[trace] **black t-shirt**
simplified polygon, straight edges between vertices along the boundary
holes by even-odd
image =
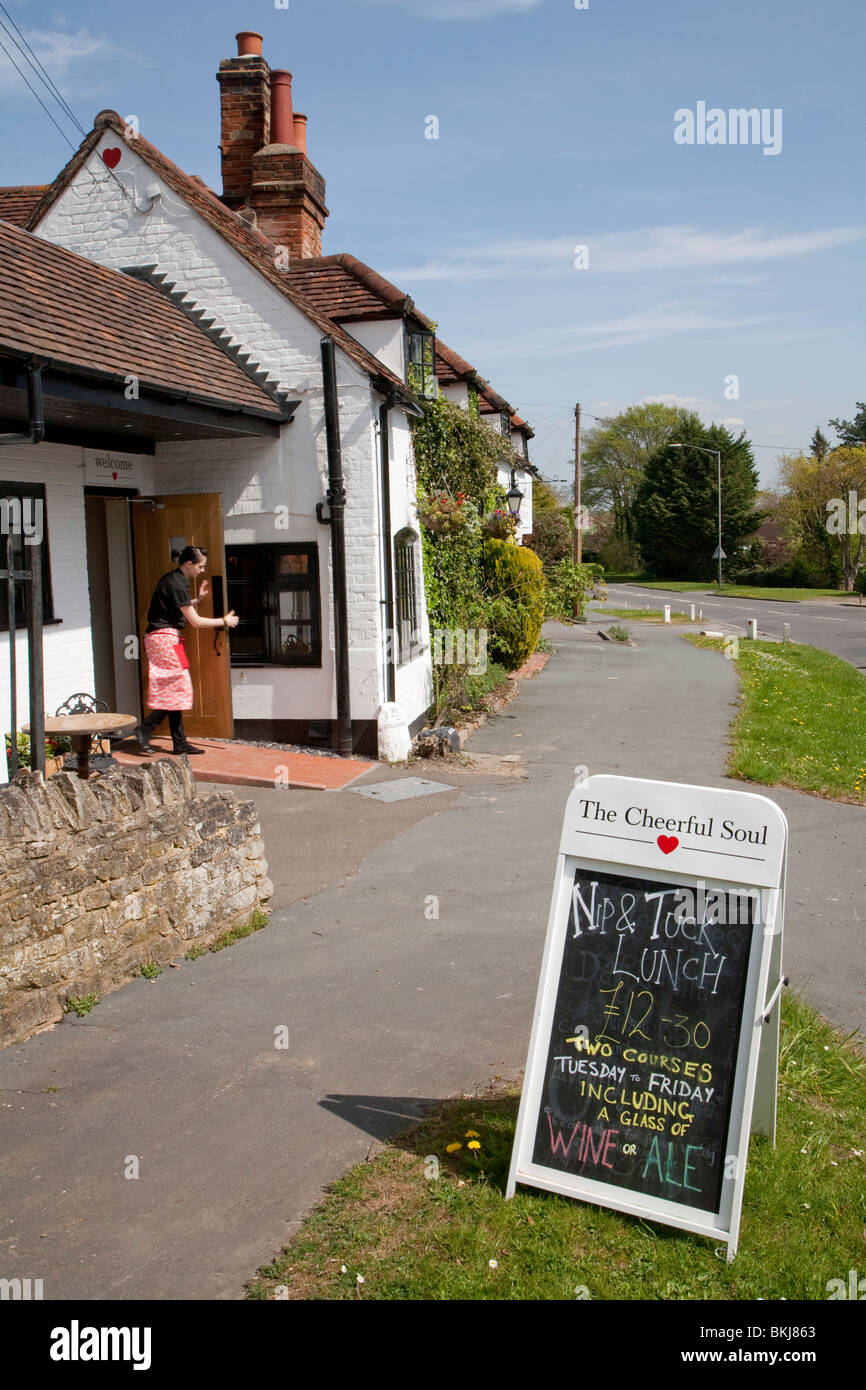
[[[170,628],[183,629],[186,621],[180,609],[192,603],[188,582],[181,569],[177,568],[162,576],[154,591],[147,614],[148,622],[147,632],[151,632],[161,629]]]

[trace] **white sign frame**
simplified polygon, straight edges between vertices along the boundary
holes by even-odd
[[[736,1253],[750,1131],[754,1109],[756,1130],[775,1140],[779,1010],[777,986],[781,968],[788,821],[774,801],[755,793],[597,774],[576,785],[566,807],[531,1036],[506,1193],[510,1200],[518,1182],[724,1241],[729,1262]],[[547,1077],[547,1060],[568,926],[574,873],[578,867],[696,888],[703,883],[707,892],[758,888],[763,909],[752,930],[724,1156],[725,1167],[718,1213],[534,1163],[532,1157],[539,1113]],[[699,834],[681,830],[682,838],[653,834],[658,827],[626,826],[625,811],[638,805],[659,822],[674,820],[705,830],[714,847],[701,844]],[[739,842],[720,837],[725,820],[738,828],[764,826],[765,844],[734,850],[720,846]],[[679,841],[666,856],[657,841]],[[769,1012],[765,1001],[777,992]],[[676,869],[667,857],[678,854]]]

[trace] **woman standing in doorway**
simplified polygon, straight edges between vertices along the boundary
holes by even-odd
[[[148,703],[151,713],[138,727],[136,733],[141,753],[152,754],[158,751],[150,745],[150,739],[158,726],[167,715],[172,738],[172,754],[200,754],[206,751],[189,744],[183,726],[183,711],[193,708],[193,688],[181,632],[188,622],[192,628],[235,628],[240,620],[232,610],[222,618],[207,619],[198,615],[195,605],[208,595],[207,580],[202,582],[198,597],[192,599],[189,584],[204,572],[207,562],[206,552],[189,545],[179,554],[177,568],[162,576],[154,591],[148,611],[144,645],[148,660]]]

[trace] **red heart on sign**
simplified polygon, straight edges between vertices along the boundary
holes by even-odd
[[[678,837],[661,835],[657,838],[657,843],[662,852],[666,855],[674,851],[679,845]]]
[[[115,168],[120,161],[122,151],[118,148],[111,148],[103,151],[101,156],[107,167],[111,169]]]
[[[112,476],[113,480],[117,480],[118,476],[118,474],[116,471],[112,473]]]

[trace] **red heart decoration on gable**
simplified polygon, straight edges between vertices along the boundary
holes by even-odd
[[[674,851],[679,846],[679,841],[677,837],[673,836],[660,835],[657,840],[657,843],[662,852],[666,855]]]
[[[116,471],[112,473],[112,479],[116,481],[118,477],[118,473]]]
[[[109,169],[115,168],[120,162],[122,151],[118,148],[111,148],[103,151],[101,156],[104,162]]]

